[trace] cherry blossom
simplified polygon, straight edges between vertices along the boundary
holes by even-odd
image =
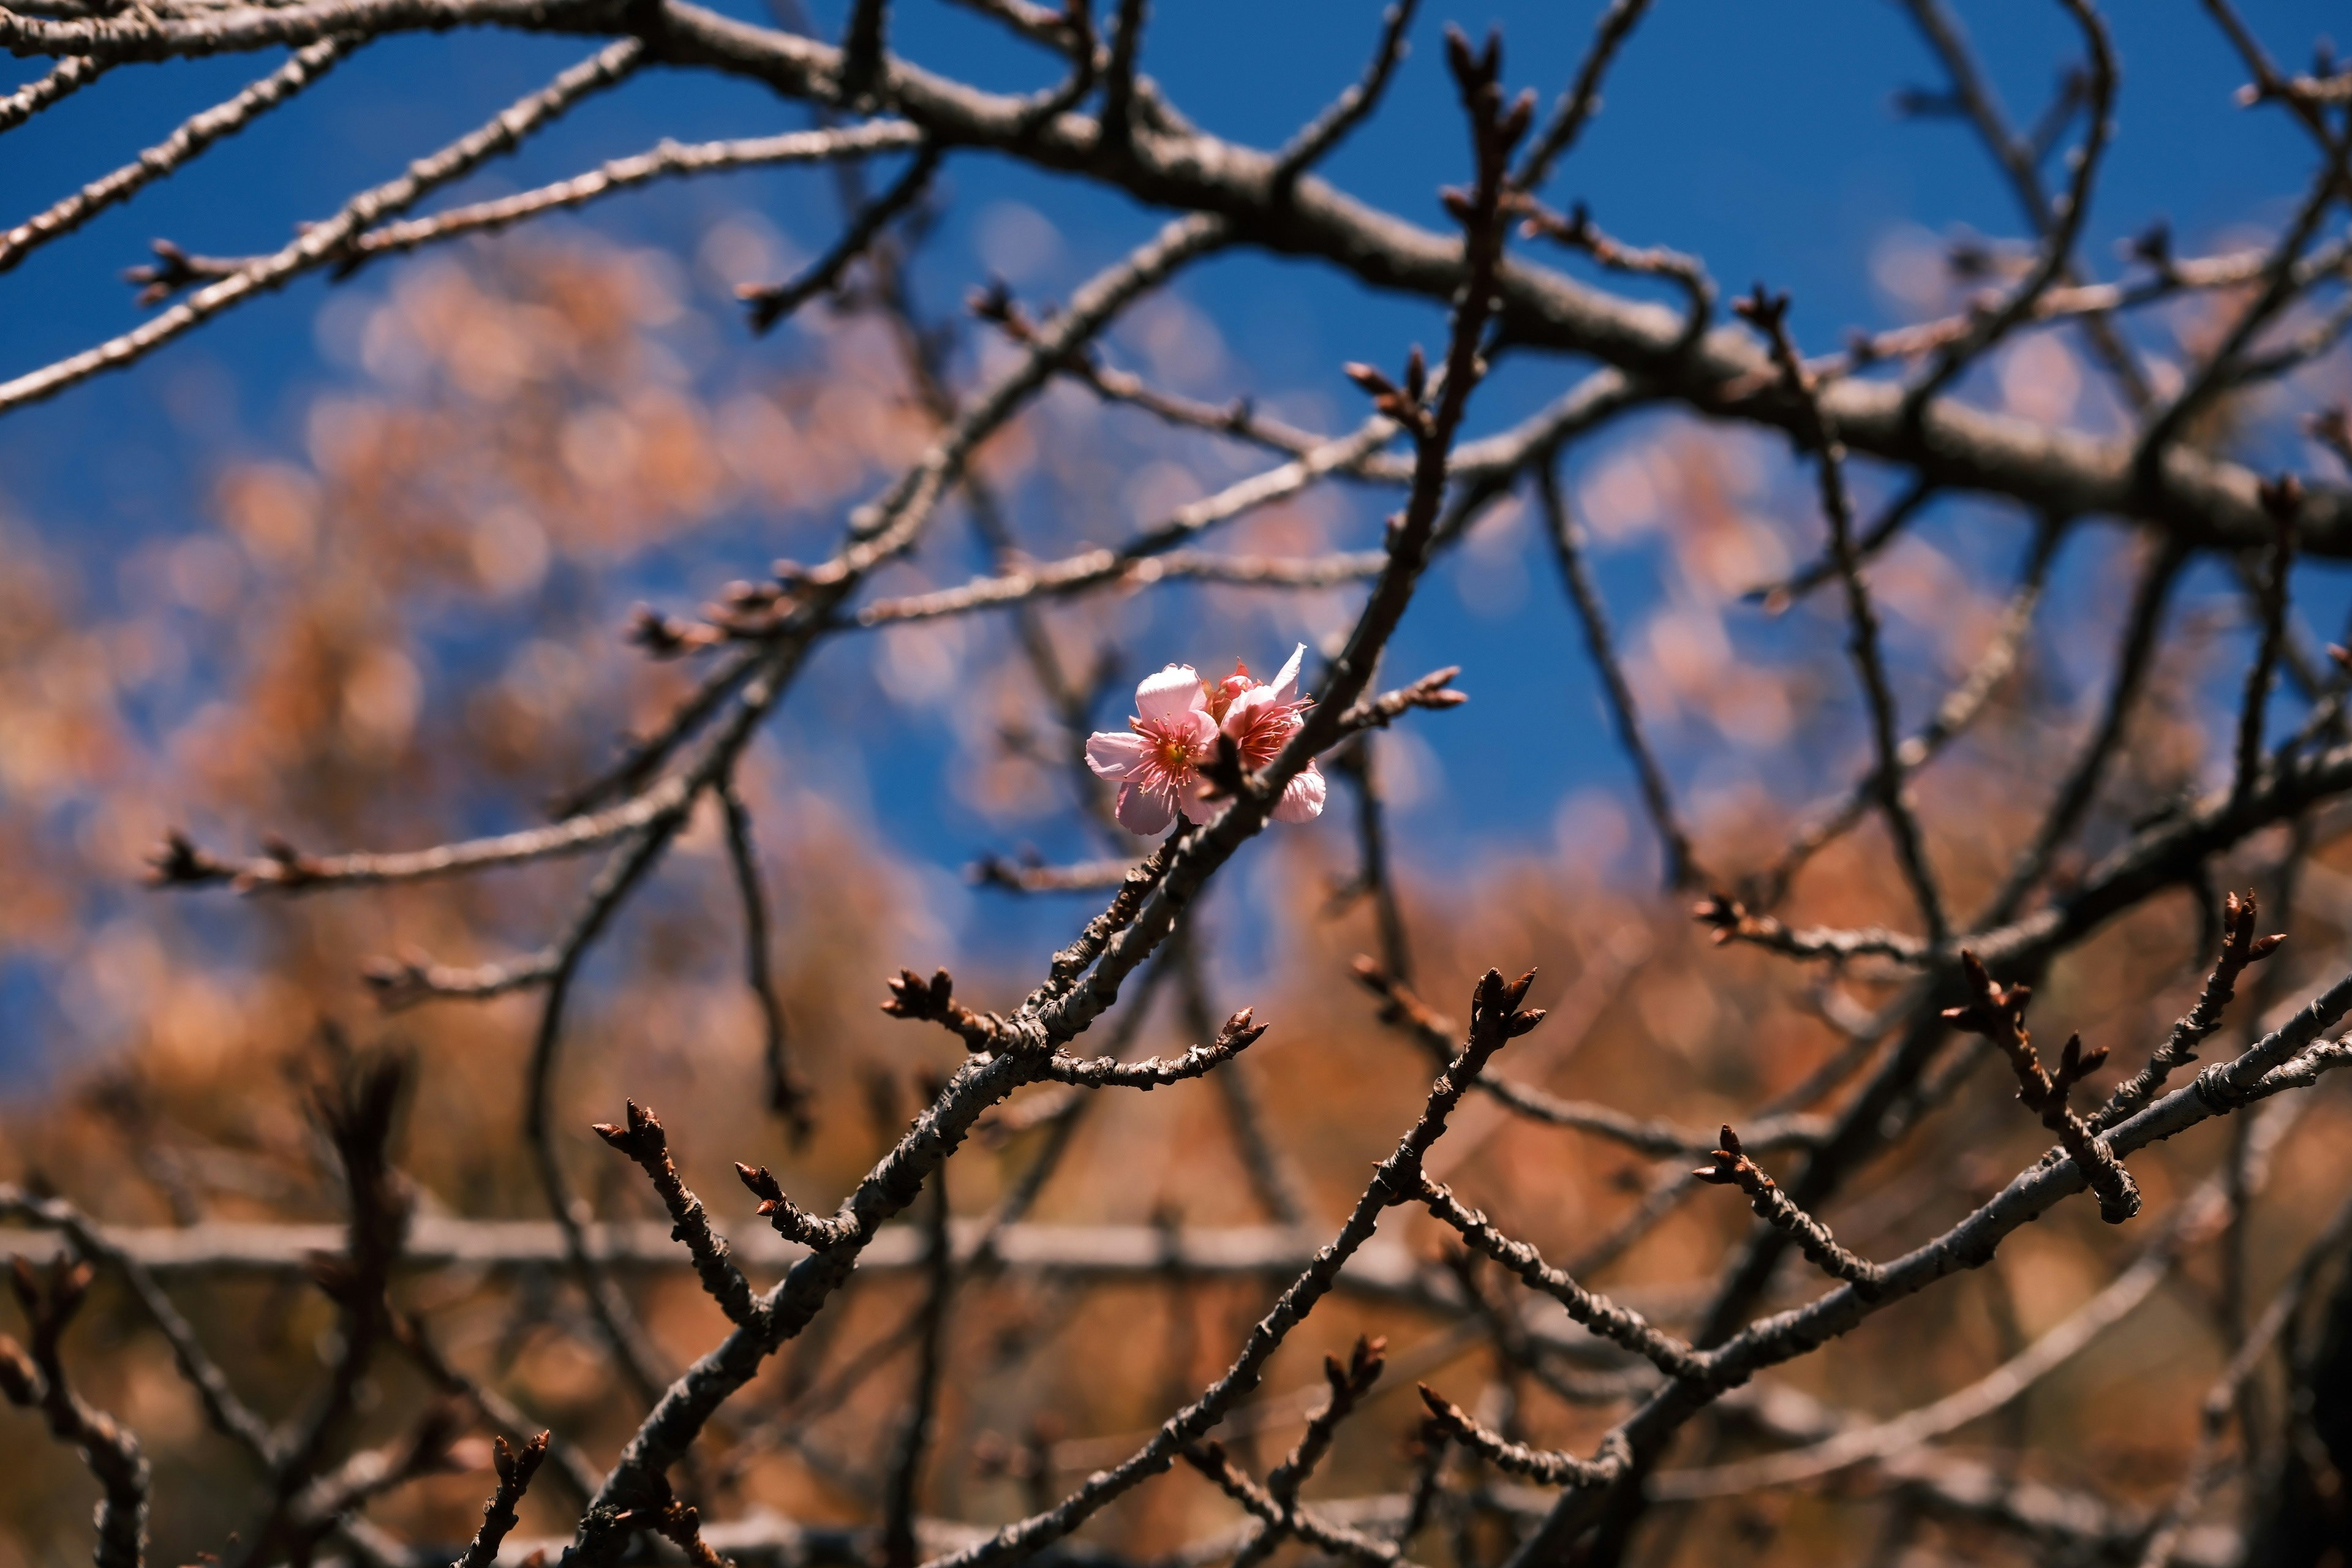
[[[1232,740],[1244,767],[1254,772],[1271,763],[1299,727],[1309,700],[1298,694],[1299,674],[1305,650],[1300,644],[1271,684],[1252,679],[1245,664],[1237,662],[1234,674],[1213,684],[1202,681],[1191,666],[1171,665],[1140,683],[1128,732],[1101,731],[1088,738],[1087,764],[1097,775],[1118,784],[1116,818],[1132,832],[1148,836],[1166,829],[1186,805],[1206,797],[1211,788],[1200,770],[1214,754],[1220,731]],[[1312,762],[1286,785],[1273,813],[1277,821],[1304,822],[1320,815],[1326,797],[1326,780]]]
[[[1099,776],[1118,784],[1115,816],[1131,832],[1148,837],[1171,825],[1181,805],[1202,794],[1199,767],[1213,755],[1219,726],[1209,711],[1208,692],[1191,666],[1171,665],[1139,683],[1128,732],[1098,731],[1090,736],[1087,749],[1087,765]]]
[[[1244,768],[1255,773],[1271,763],[1302,724],[1302,713],[1312,702],[1299,694],[1299,675],[1306,647],[1298,645],[1271,684],[1251,681],[1245,665],[1237,664],[1235,674],[1220,683],[1209,704],[1223,732],[1234,740]],[[1273,814],[1276,820],[1291,823],[1311,820],[1322,812],[1327,792],[1326,779],[1313,761],[1286,784]]]

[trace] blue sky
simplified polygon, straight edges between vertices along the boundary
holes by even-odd
[[[1941,80],[1902,13],[1885,0],[1660,0],[1612,76],[1603,112],[1549,192],[1558,205],[1583,199],[1612,235],[1700,254],[1728,291],[1760,279],[1796,296],[1798,330],[1814,348],[1898,317],[1870,272],[1874,254],[1906,229],[2016,234],[2009,193],[1961,124],[1899,119],[1893,94]],[[365,48],[318,90],[0,280],[6,375],[89,344],[139,319],[119,273],[162,235],[202,254],[264,250],[585,54],[582,41],[484,33],[397,37]],[[307,400],[352,374],[322,355],[315,326],[331,286],[315,278],[242,310],[142,363],[0,420],[0,490],[12,512],[108,584],[102,563],[131,542],[206,529],[210,478],[236,458],[299,454]],[[1459,662],[1484,722],[1451,719],[1442,793],[1427,805],[1426,854],[1543,847],[1564,793],[1628,784],[1622,759],[1600,742],[1595,690],[1543,557],[1528,550],[1534,589],[1508,614],[1478,615],[1436,583],[1400,638],[1395,668]],[[2114,148],[2083,254],[2113,277],[2118,240],[2163,216],[2191,254],[2237,226],[2274,224],[2310,167],[2309,143],[2279,115],[2231,102],[2244,73],[2192,0],[2140,0],[2109,8],[2125,73]],[[1150,22],[1146,68],[1206,128],[1260,145],[1278,142],[1356,74],[1377,32],[1379,6],[1337,0],[1162,0]],[[1198,270],[1182,293],[1218,324],[1245,393],[1318,392],[1341,411],[1357,406],[1337,367],[1353,358],[1390,363],[1443,331],[1431,302],[1377,296],[1318,266],[1241,254]],[[1383,110],[1327,165],[1331,177],[1364,197],[1434,226],[1436,187],[1461,177],[1462,149],[1437,37],[1444,21],[1504,27],[1508,80],[1556,94],[1586,47],[1597,4],[1522,3],[1458,12],[1433,0],[1415,25],[1413,54]],[[6,138],[0,210],[33,212],[276,64],[247,57],[130,67]],[[655,71],[601,99],[451,195],[457,200],[534,184],[656,142],[799,128],[805,112],[755,88],[703,73]],[[1052,215],[1062,255],[1027,286],[1060,291],[1135,242],[1159,220],[1120,197],[983,154],[950,163],[951,211],[923,258],[920,285],[937,307],[980,276],[985,216],[1015,202]],[[838,222],[828,182],[806,173],[734,176],[609,202],[581,221],[627,241],[691,254],[698,235],[728,210],[755,208],[805,253],[824,247]],[[862,773],[905,845],[946,868],[1003,842],[937,782],[946,740],[918,729],[879,740]],[[2037,113],[2077,42],[2057,5],[2000,0],[1959,8],[2015,117]],[[1044,55],[940,0],[901,0],[892,42],[917,60],[997,87],[1033,87],[1052,74]],[[1482,429],[1522,415],[1568,384],[1573,364],[1531,360],[1507,365],[1479,400]],[[2252,7],[2274,54],[2297,68],[2341,6],[2282,0]],[[2021,531],[1980,508],[1954,510],[1937,536],[1971,563],[2005,567]],[[1657,590],[1654,567],[1634,552],[1605,562],[1604,584],[1623,621],[1637,618]],[[790,350],[740,333],[730,348],[748,366]],[[382,269],[347,287],[381,289]]]

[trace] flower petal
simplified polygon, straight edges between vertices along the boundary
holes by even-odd
[[[1088,766],[1097,776],[1116,781],[1125,781],[1146,753],[1147,743],[1141,737],[1130,732],[1098,731],[1090,735],[1087,743],[1086,759]]]
[[[1226,710],[1223,724],[1223,731],[1238,740],[1248,734],[1276,700],[1272,689],[1260,686],[1241,693]]]
[[[1298,685],[1305,647],[1303,642],[1297,645],[1294,651],[1270,685],[1275,701],[1285,704],[1298,700]]]
[[[1206,697],[1197,674],[1191,666],[1171,665],[1139,684],[1136,700],[1139,717],[1148,722],[1163,722],[1189,710],[1206,710]]]
[[[1122,784],[1118,794],[1115,809],[1116,819],[1129,831],[1139,836],[1153,836],[1170,826],[1175,816],[1174,803],[1168,796],[1130,784]]]
[[[1307,768],[1288,783],[1272,815],[1276,820],[1286,823],[1299,823],[1314,819],[1322,813],[1327,797],[1327,781],[1316,764],[1310,762]]]

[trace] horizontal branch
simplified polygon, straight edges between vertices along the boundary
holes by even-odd
[[[1314,1256],[1314,1244],[1285,1226],[1243,1226],[1171,1231],[1153,1226],[1013,1225],[995,1232],[991,1255],[1010,1269],[1080,1277],[1163,1274],[1173,1267],[1190,1275],[1252,1277],[1294,1274]],[[94,1231],[106,1247],[160,1278],[219,1275],[302,1277],[313,1255],[340,1251],[347,1236],[342,1225],[205,1220],[189,1226],[98,1226]],[[413,1220],[399,1264],[405,1271],[563,1267],[567,1257],[555,1223],[542,1220],[467,1219],[420,1215]],[[593,1223],[585,1228],[592,1249],[606,1266],[629,1272],[688,1269],[694,1259],[671,1236],[671,1221]],[[733,1224],[713,1222],[736,1263],[764,1273],[787,1268],[809,1254],[748,1216]],[[1410,1289],[1429,1274],[1403,1250],[1375,1242],[1362,1249],[1349,1272],[1374,1289]],[[859,1259],[860,1272],[894,1272],[920,1267],[926,1247],[919,1226],[883,1226]],[[0,1230],[11,1249],[40,1262],[64,1246],[45,1231]],[[959,1264],[970,1259],[988,1227],[977,1219],[952,1226]]]
[[[648,152],[610,160],[595,169],[568,179],[509,195],[370,229],[350,246],[353,258],[370,258],[469,235],[492,232],[552,211],[574,208],[625,190],[663,180],[734,170],[863,157],[912,147],[923,139],[917,128],[900,121],[879,121],[842,128],[698,143],[663,142]]]
[[[1278,194],[1274,155],[1202,133],[1133,136],[1110,149],[1095,121],[1067,113],[1040,127],[1025,118],[1024,100],[981,90],[896,59],[886,63],[884,101],[940,139],[996,148],[1045,167],[1083,174],[1160,206],[1220,212],[1239,241],[1284,254],[1316,255],[1374,287],[1450,300],[1463,281],[1461,243],[1370,206],[1311,174]],[[2039,513],[2128,515],[2164,524],[2183,544],[2233,550],[2263,544],[2272,534],[2256,498],[2258,477],[2247,468],[2175,447],[2153,472],[2135,472],[2131,446],[1937,398],[1907,416],[1901,386],[1847,378],[1823,389],[1823,410],[1853,450],[1907,466],[1938,487],[2003,495]],[[1627,374],[1647,396],[1673,398],[1705,412],[1792,429],[1802,415],[1772,381],[1768,362],[1747,334],[1728,328],[1685,343],[1685,313],[1618,296],[1522,260],[1507,263],[1498,278],[1505,335],[1513,342],[1594,357]],[[824,43],[745,25],[680,0],[667,0],[668,58],[761,79],[791,97],[818,98],[838,67],[838,52]],[[2304,547],[2321,555],[2352,555],[2352,491],[2314,494],[2303,518]],[[390,7],[425,0],[341,0],[344,5]]]
[[[541,827],[403,852],[357,852],[313,857],[279,842],[257,858],[224,858],[198,847],[175,832],[151,859],[151,879],[161,886],[190,886],[224,882],[240,893],[300,893],[383,883],[418,881],[587,851],[641,828],[680,807],[690,786],[688,777],[680,774],[604,811],[577,815]]]
[[[1071,112],[1039,121],[1028,98],[992,93],[886,57],[876,82],[875,98],[938,142],[997,149],[1049,169],[1083,174],[1158,206],[1218,214],[1234,240],[1279,253],[1318,256],[1373,287],[1448,300],[1460,289],[1464,262],[1462,243],[1370,206],[1312,174],[1282,180],[1276,156],[1192,131],[1106,134],[1097,121]],[[1968,406],[1947,395],[1910,408],[1902,386],[1848,378],[1823,389],[1822,410],[1853,450],[1906,466],[1937,487],[2002,495],[2039,513],[2129,515],[2161,524],[2183,545],[2239,551],[2269,538],[2251,469],[2171,446],[2153,467],[2135,465],[2133,446]],[[830,102],[841,76],[841,52],[821,41],[737,20],[683,0],[662,0],[650,18],[613,0],[319,0],[313,4],[185,18],[136,14],[58,20],[0,13],[0,47],[20,55],[76,56],[100,64],[305,45],[331,36],[486,26],[609,33],[640,27],[666,61],[754,78],[797,100]],[[1647,396],[1671,398],[1705,412],[1793,430],[1805,415],[1778,385],[1753,339],[1728,327],[1686,342],[1685,313],[1609,293],[1551,269],[1513,260],[1496,273],[1505,336],[1515,342],[1596,358],[1631,377]],[[2315,490],[2301,522],[2305,549],[2326,556],[2352,555],[2352,491]],[[40,384],[0,387],[0,405],[55,390],[43,371]]]

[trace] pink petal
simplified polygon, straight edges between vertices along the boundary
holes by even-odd
[[[1301,642],[1295,647],[1294,651],[1270,685],[1274,701],[1286,704],[1298,700],[1298,682],[1306,646]]]
[[[1175,816],[1174,803],[1167,796],[1124,784],[1118,793],[1115,810],[1116,819],[1129,831],[1139,836],[1156,835],[1170,826]]]
[[[1147,742],[1140,737],[1132,733],[1101,731],[1093,733],[1087,741],[1086,754],[1087,765],[1097,776],[1115,781],[1125,781],[1142,759],[1147,750]]]
[[[1139,684],[1136,700],[1139,717],[1148,722],[1164,722],[1190,710],[1206,710],[1206,697],[1195,670],[1190,666],[1171,665]]]
[[[1273,689],[1265,687],[1256,687],[1237,696],[1227,710],[1223,726],[1224,732],[1239,740],[1246,735],[1258,721],[1260,717],[1276,700]]]
[[[1317,765],[1311,762],[1305,770],[1290,781],[1272,814],[1276,820],[1286,823],[1299,823],[1314,819],[1321,814],[1326,801],[1327,783]]]

